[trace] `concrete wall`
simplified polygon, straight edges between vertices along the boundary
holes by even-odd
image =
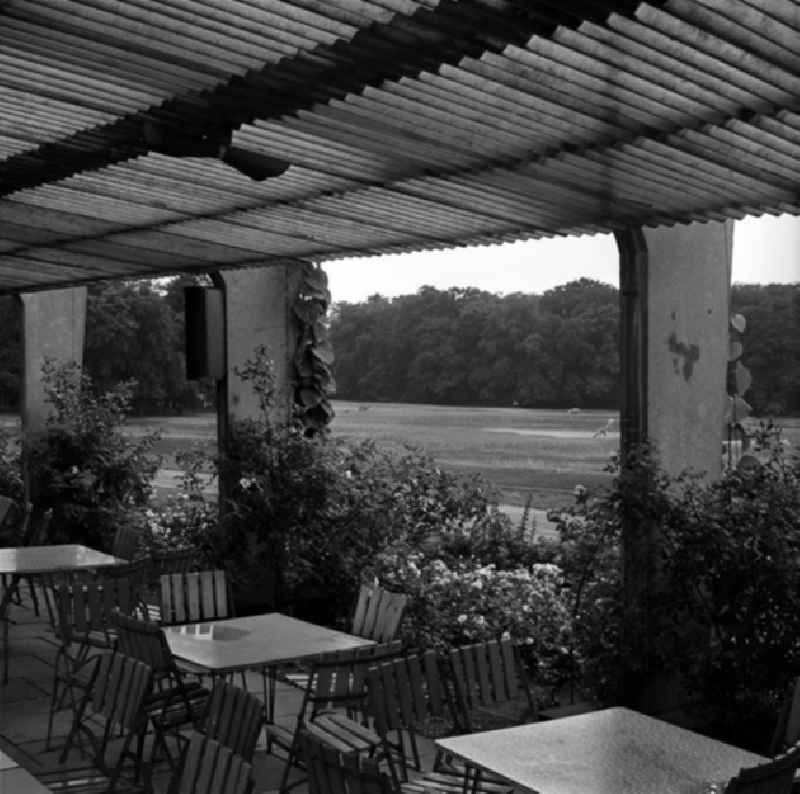
[[[42,366],[46,358],[53,358],[62,363],[72,360],[82,365],[85,341],[86,309],[87,293],[85,287],[22,294],[23,312],[24,368],[22,406],[23,431],[27,434],[41,432],[52,407],[46,401],[42,383]]]
[[[226,296],[227,388],[228,415],[231,420],[259,415],[258,400],[249,383],[242,381],[233,370],[252,358],[256,347],[261,344],[266,345],[274,362],[278,397],[272,419],[276,422],[286,422],[291,417],[292,389],[291,363],[296,343],[291,316],[292,305],[299,281],[299,265],[284,264],[266,267],[219,272],[224,283]]]
[[[687,467],[705,471],[712,477],[719,476],[721,469],[721,445],[724,416],[725,380],[728,345],[730,275],[733,230],[732,222],[684,225],[643,230],[647,248],[647,434],[657,445],[662,466],[669,472],[676,473]]]

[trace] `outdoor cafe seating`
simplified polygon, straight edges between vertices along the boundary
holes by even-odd
[[[155,610],[148,559],[140,559],[100,558],[100,567],[76,563],[72,570],[51,570],[49,561],[25,568],[48,607],[55,650],[45,748],[52,747],[55,714],[65,712],[70,726],[59,751],[61,765],[34,773],[46,790],[85,794],[103,791],[258,792],[255,771],[267,760],[276,770],[273,786],[282,793],[304,784],[314,794],[331,794],[342,790],[392,794],[471,791],[475,794],[501,794],[523,788],[556,792],[576,790],[623,793],[651,779],[666,793],[697,784],[697,792],[790,791],[800,752],[794,745],[797,720],[792,689],[774,739],[774,759],[749,753],[636,712],[612,708],[554,720],[538,719],[536,681],[530,680],[515,645],[508,639],[474,643],[441,654],[426,648],[404,648],[396,638],[408,599],[368,583],[362,586],[348,634],[275,613],[234,618],[223,572],[186,570],[187,555],[177,555],[181,571],[159,571]],[[247,689],[247,671],[258,672],[268,684],[261,693]],[[25,768],[10,758],[1,773],[21,777]],[[288,717],[279,699],[293,697],[297,707]],[[73,764],[77,750],[90,758],[90,766]],[[9,570],[15,584],[24,571]],[[11,606],[8,583],[5,611]],[[621,780],[638,781],[626,789]]]

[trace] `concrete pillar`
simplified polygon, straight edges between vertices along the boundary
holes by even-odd
[[[723,431],[728,340],[733,222],[727,221],[643,230],[647,253],[647,437],[657,445],[661,466],[670,473],[677,473],[688,466],[713,478],[720,476]]]
[[[616,235],[620,253],[621,359],[622,380],[621,433],[623,462],[633,445],[645,439],[655,443],[661,468],[674,475],[688,467],[716,478],[720,473],[725,399],[725,382],[728,347],[729,299],[733,224],[725,222],[652,229],[629,229]],[[652,615],[642,606],[658,600],[660,589],[659,565],[661,537],[658,522],[644,520],[623,505],[622,559],[626,622],[623,628],[628,665],[623,665],[620,695],[625,703],[648,713],[666,714],[679,709],[685,695],[680,681],[646,665],[658,627],[652,624]]]
[[[42,380],[42,366],[46,358],[56,359],[61,364],[72,360],[82,365],[85,339],[87,292],[85,287],[22,294],[24,365],[22,404],[22,423],[24,434],[29,435],[43,431],[52,406],[46,403]]]
[[[218,274],[224,286],[225,302],[227,393],[225,399],[226,421],[259,416],[258,399],[249,382],[242,381],[235,373],[235,369],[253,357],[256,347],[262,344],[267,347],[274,362],[277,398],[271,418],[275,423],[285,423],[290,419],[293,401],[292,359],[295,351],[296,342],[292,312],[292,305],[299,285],[300,267],[291,263],[259,268],[223,271]]]

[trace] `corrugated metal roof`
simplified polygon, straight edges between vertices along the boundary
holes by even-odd
[[[741,217],[749,213],[797,213],[800,206],[800,3],[793,0],[664,0],[660,2],[481,0],[177,0],[0,0],[0,290],[39,288],[91,279],[252,264],[288,257],[322,260],[344,256],[479,244],[545,236],[614,231],[622,227]],[[221,141],[232,132],[233,145],[290,163],[282,175],[256,183],[217,159],[169,156],[157,140]]]

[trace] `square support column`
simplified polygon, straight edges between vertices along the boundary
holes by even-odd
[[[226,386],[223,405],[219,406],[221,420],[228,426],[232,420],[259,416],[258,397],[249,383],[241,380],[234,372],[254,356],[255,349],[262,344],[267,347],[275,367],[276,404],[271,417],[272,421],[279,424],[286,424],[291,417],[294,389],[292,363],[297,341],[292,314],[293,301],[297,293],[301,268],[290,263],[263,267],[218,272],[218,281],[223,286],[225,299],[225,356]]]
[[[26,443],[45,430],[52,408],[46,400],[41,368],[48,357],[62,363],[73,361],[82,365],[84,355],[86,327],[87,291],[85,287],[72,288],[21,294],[23,309],[23,348],[24,354],[21,410],[23,438]],[[23,476],[25,483],[26,500],[36,502],[36,495],[32,489],[31,479],[23,455]]]
[[[647,253],[648,304],[647,311],[647,436],[657,447],[662,467],[673,475],[688,467],[714,478],[720,477],[729,339],[730,292],[733,221],[643,230]]]
[[[62,363],[73,361],[82,365],[85,343],[87,292],[85,287],[74,288],[22,294],[24,366],[22,405],[22,427],[26,435],[43,431],[51,409],[46,402],[42,379],[42,367],[47,357]]]
[[[623,390],[621,432],[623,466],[635,444],[647,440],[655,446],[661,468],[674,475],[689,467],[714,478],[720,476],[728,347],[730,275],[733,227],[731,221],[652,229],[631,228],[616,235],[620,254],[621,348],[620,353]],[[626,623],[623,634],[628,669],[622,671],[622,701],[645,712],[662,714],[680,708],[684,696],[680,682],[647,665],[657,628],[645,605],[657,603],[661,589],[659,567],[661,537],[658,521],[641,520],[623,504],[622,560]]]

